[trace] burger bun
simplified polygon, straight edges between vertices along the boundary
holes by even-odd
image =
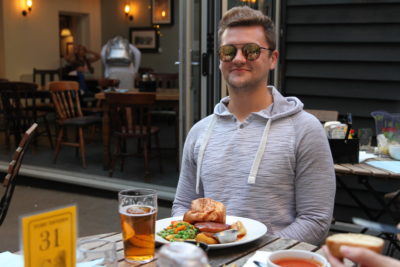
[[[335,234],[328,237],[325,242],[331,254],[340,259],[344,258],[340,251],[340,248],[342,245],[356,247],[361,247],[369,249],[378,253],[381,253],[384,247],[384,240],[378,237],[373,236],[364,234],[350,233],[343,233],[339,234]]]

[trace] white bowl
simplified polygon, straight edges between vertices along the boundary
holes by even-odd
[[[272,252],[268,257],[267,262],[267,266],[270,267],[281,267],[273,262],[280,259],[306,259],[318,262],[318,264],[319,262],[321,267],[329,267],[330,265],[325,258],[321,255],[316,253],[303,250],[277,250],[279,251]]]
[[[400,160],[400,144],[389,144],[389,148],[388,146],[390,156],[394,159],[399,160]]]

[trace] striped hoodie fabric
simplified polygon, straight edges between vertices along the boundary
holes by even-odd
[[[213,114],[201,120],[192,127],[185,142],[180,176],[172,211],[173,216],[183,215],[190,207],[191,200],[202,197],[209,197],[225,204],[228,215],[241,216],[257,220],[267,225],[269,233],[284,237],[316,244],[320,244],[327,235],[332,217],[336,185],[333,162],[326,135],[320,122],[312,115],[304,111],[302,102],[294,97],[283,97],[274,87],[269,87],[274,100],[273,104],[261,111],[252,113],[244,122],[240,122],[226,107],[230,97],[225,97],[216,106]],[[258,150],[260,155],[259,165],[255,160]],[[250,172],[256,168],[255,177],[251,178]],[[263,132],[266,141],[264,146],[262,140]],[[199,185],[196,193],[196,179]]]

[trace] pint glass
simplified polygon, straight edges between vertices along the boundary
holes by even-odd
[[[123,239],[125,260],[132,263],[145,262],[151,261],[154,257],[155,249],[155,224],[157,213],[157,195],[156,191],[148,189],[131,189],[127,190],[119,191],[119,210]]]

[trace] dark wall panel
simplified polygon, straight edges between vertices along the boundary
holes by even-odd
[[[302,101],[307,109],[318,109],[337,110],[343,115],[351,110],[353,115],[359,117],[370,116],[370,112],[377,110],[386,110],[390,112],[394,112],[400,109],[400,101],[388,101],[368,99],[364,100],[362,104],[356,104],[356,100],[350,98],[328,97],[311,96],[301,95],[297,95]]]
[[[337,24],[360,23],[396,23],[400,22],[400,5],[388,8],[384,5],[366,5],[361,8],[358,4],[352,5],[340,5],[335,7],[317,6],[311,8],[308,6],[299,7],[288,9],[288,17],[287,24],[324,24],[333,23]]]
[[[400,62],[400,45],[397,43],[387,43],[379,44],[365,43],[361,44],[347,43],[341,45],[329,43],[322,44],[320,43],[288,43],[286,49],[286,60],[298,60],[341,61],[343,62],[348,61],[371,62]]]
[[[323,62],[319,61],[315,62],[307,61],[292,61],[287,67],[286,77],[306,77],[346,79],[351,80],[360,80],[383,81],[396,81],[400,82],[400,63],[386,62],[387,63],[377,62],[348,62],[350,61],[342,62],[329,62],[325,61]]]
[[[306,6],[310,5],[315,6],[325,6],[342,5],[346,5],[348,6],[356,4],[387,4],[398,3],[398,0],[351,0],[353,1],[345,0],[331,0],[327,1],[315,0],[287,0],[288,5],[293,6]]]
[[[400,0],[328,0],[288,0],[283,2],[283,14],[282,18],[283,32],[283,38],[281,44],[281,72],[282,90],[284,94],[298,96],[303,100],[307,109],[329,109],[338,110],[342,116],[349,112],[354,114],[354,127],[369,125],[373,125],[373,120],[369,112],[376,110],[386,110],[390,112],[400,112],[400,15]]]
[[[308,25],[303,24],[299,25],[288,25],[287,32],[287,42],[308,42],[337,43],[363,43],[368,42],[377,43],[400,42],[400,29],[399,24],[338,24],[318,25],[314,24]]]
[[[303,95],[327,97],[334,97],[353,98],[357,101],[361,96],[363,99],[382,100],[386,100],[390,99],[396,101],[400,101],[399,84],[398,82],[391,82],[369,81],[349,80],[309,78],[287,78],[286,83],[290,91],[287,92],[288,95]]]

